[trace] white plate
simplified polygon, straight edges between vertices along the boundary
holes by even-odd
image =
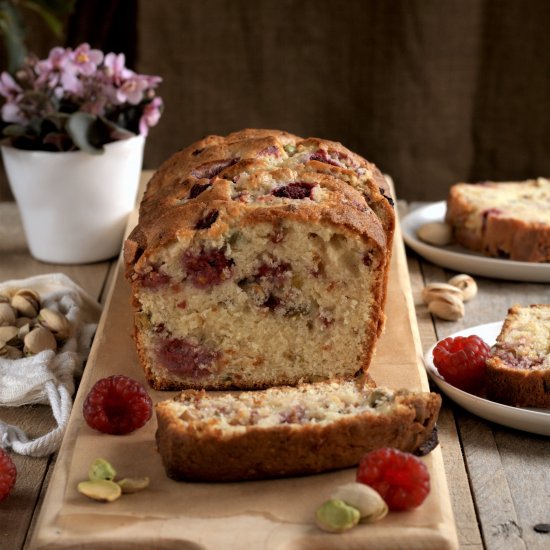
[[[439,374],[433,363],[432,353],[435,346],[432,346],[426,353],[424,359],[427,372],[438,387],[450,398],[465,409],[487,420],[509,427],[537,434],[550,436],[550,409],[521,408],[500,404],[465,392],[447,383]],[[502,327],[502,322],[497,322],[474,327],[455,333],[452,337],[476,334],[489,345],[493,345]]]
[[[435,264],[460,272],[494,278],[517,281],[540,282],[546,283],[550,281],[550,263],[539,263],[523,262],[487,257],[477,253],[468,251],[457,245],[452,245],[444,247],[438,247],[430,245],[418,239],[416,232],[419,227],[425,223],[439,221],[443,222],[446,210],[445,200],[425,206],[413,211],[402,219],[401,226],[404,240],[412,249],[425,258]]]

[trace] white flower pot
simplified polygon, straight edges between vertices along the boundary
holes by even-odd
[[[143,136],[136,136],[129,139],[113,142],[105,146],[105,152],[100,155],[91,155],[82,151],[62,152],[27,151],[5,146],[1,147],[4,164],[9,183],[20,210],[24,228],[31,254],[37,259],[46,262],[64,264],[74,264],[94,262],[109,259],[119,253],[128,216],[134,207],[140,178],[145,140]]]

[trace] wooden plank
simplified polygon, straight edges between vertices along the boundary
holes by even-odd
[[[311,515],[318,501],[333,486],[354,479],[355,468],[317,476],[241,484],[193,484],[171,481],[166,476],[154,447],[155,420],[136,432],[122,438],[95,433],[84,424],[80,414],[75,412],[72,416],[36,528],[31,548],[107,547],[122,545],[144,548],[187,543],[209,548],[280,548],[289,544],[296,548],[439,548],[456,548],[456,536],[440,447],[425,458],[432,474],[432,491],[424,506],[410,514],[390,514],[378,524],[361,526],[340,537],[321,533],[313,526]],[[426,372],[419,365],[409,306],[410,287],[399,287],[404,281],[409,285],[402,246],[394,256],[396,265],[391,274],[389,300],[396,301],[388,307],[399,314],[388,317],[387,335],[381,340],[377,356],[384,367],[373,365],[375,380],[380,375],[387,382],[393,377],[393,386],[402,386],[404,377],[416,388],[427,386]],[[87,390],[96,379],[115,372],[123,373],[145,381],[137,363],[131,338],[131,317],[128,286],[119,271],[81,386],[75,405],[77,412]],[[103,455],[128,475],[139,475],[135,467],[152,478],[152,489],[105,506],[87,500],[76,492],[76,483],[85,476],[90,458]],[[153,401],[167,398],[172,394],[151,391]],[[265,498],[278,500],[277,509],[265,508]],[[399,356],[401,348],[394,345],[397,333],[408,356]],[[393,365],[388,365],[387,356],[393,357]]]

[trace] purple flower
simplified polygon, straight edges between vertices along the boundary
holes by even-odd
[[[141,135],[147,136],[148,134],[149,127],[155,126],[158,122],[160,118],[162,110],[163,104],[161,97],[155,97],[151,102],[145,105],[142,115],[139,122],[139,131]]]
[[[117,89],[116,97],[118,102],[122,104],[127,102],[133,105],[139,104],[144,98],[144,93],[149,87],[149,83],[147,78],[140,75],[132,75],[130,78],[123,82],[121,86]]]
[[[119,54],[109,53],[105,55],[103,67],[107,82],[114,84],[116,86],[120,86],[120,84],[134,74],[133,72],[125,67],[125,56],[123,53]]]

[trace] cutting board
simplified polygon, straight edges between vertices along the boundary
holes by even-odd
[[[130,289],[124,278],[120,259],[117,270],[79,389],[66,435],[62,444],[31,543],[30,548],[66,549],[70,548],[111,549],[206,549],[210,550],[247,549],[284,550],[377,549],[455,549],[458,545],[440,446],[424,458],[431,475],[431,492],[421,507],[409,512],[393,512],[377,523],[360,525],[344,534],[328,534],[316,528],[313,521],[314,510],[339,484],[355,480],[355,469],[287,479],[238,483],[189,483],[172,481],[166,477],[153,441],[157,423],[154,417],[144,428],[125,436],[111,436],[93,431],[84,422],[81,411],[84,397],[97,379],[114,374],[125,374],[146,383],[137,361],[132,338],[132,314],[130,304]],[[370,372],[379,385],[429,390],[428,381],[422,362],[422,355],[403,242],[398,226],[395,238],[386,309],[387,321]],[[142,492],[124,496],[112,503],[101,503],[90,500],[77,492],[77,483],[86,478],[89,465],[97,456],[109,460],[118,471],[119,477],[148,475],[151,479],[150,487]],[[175,394],[150,390],[154,402]]]

